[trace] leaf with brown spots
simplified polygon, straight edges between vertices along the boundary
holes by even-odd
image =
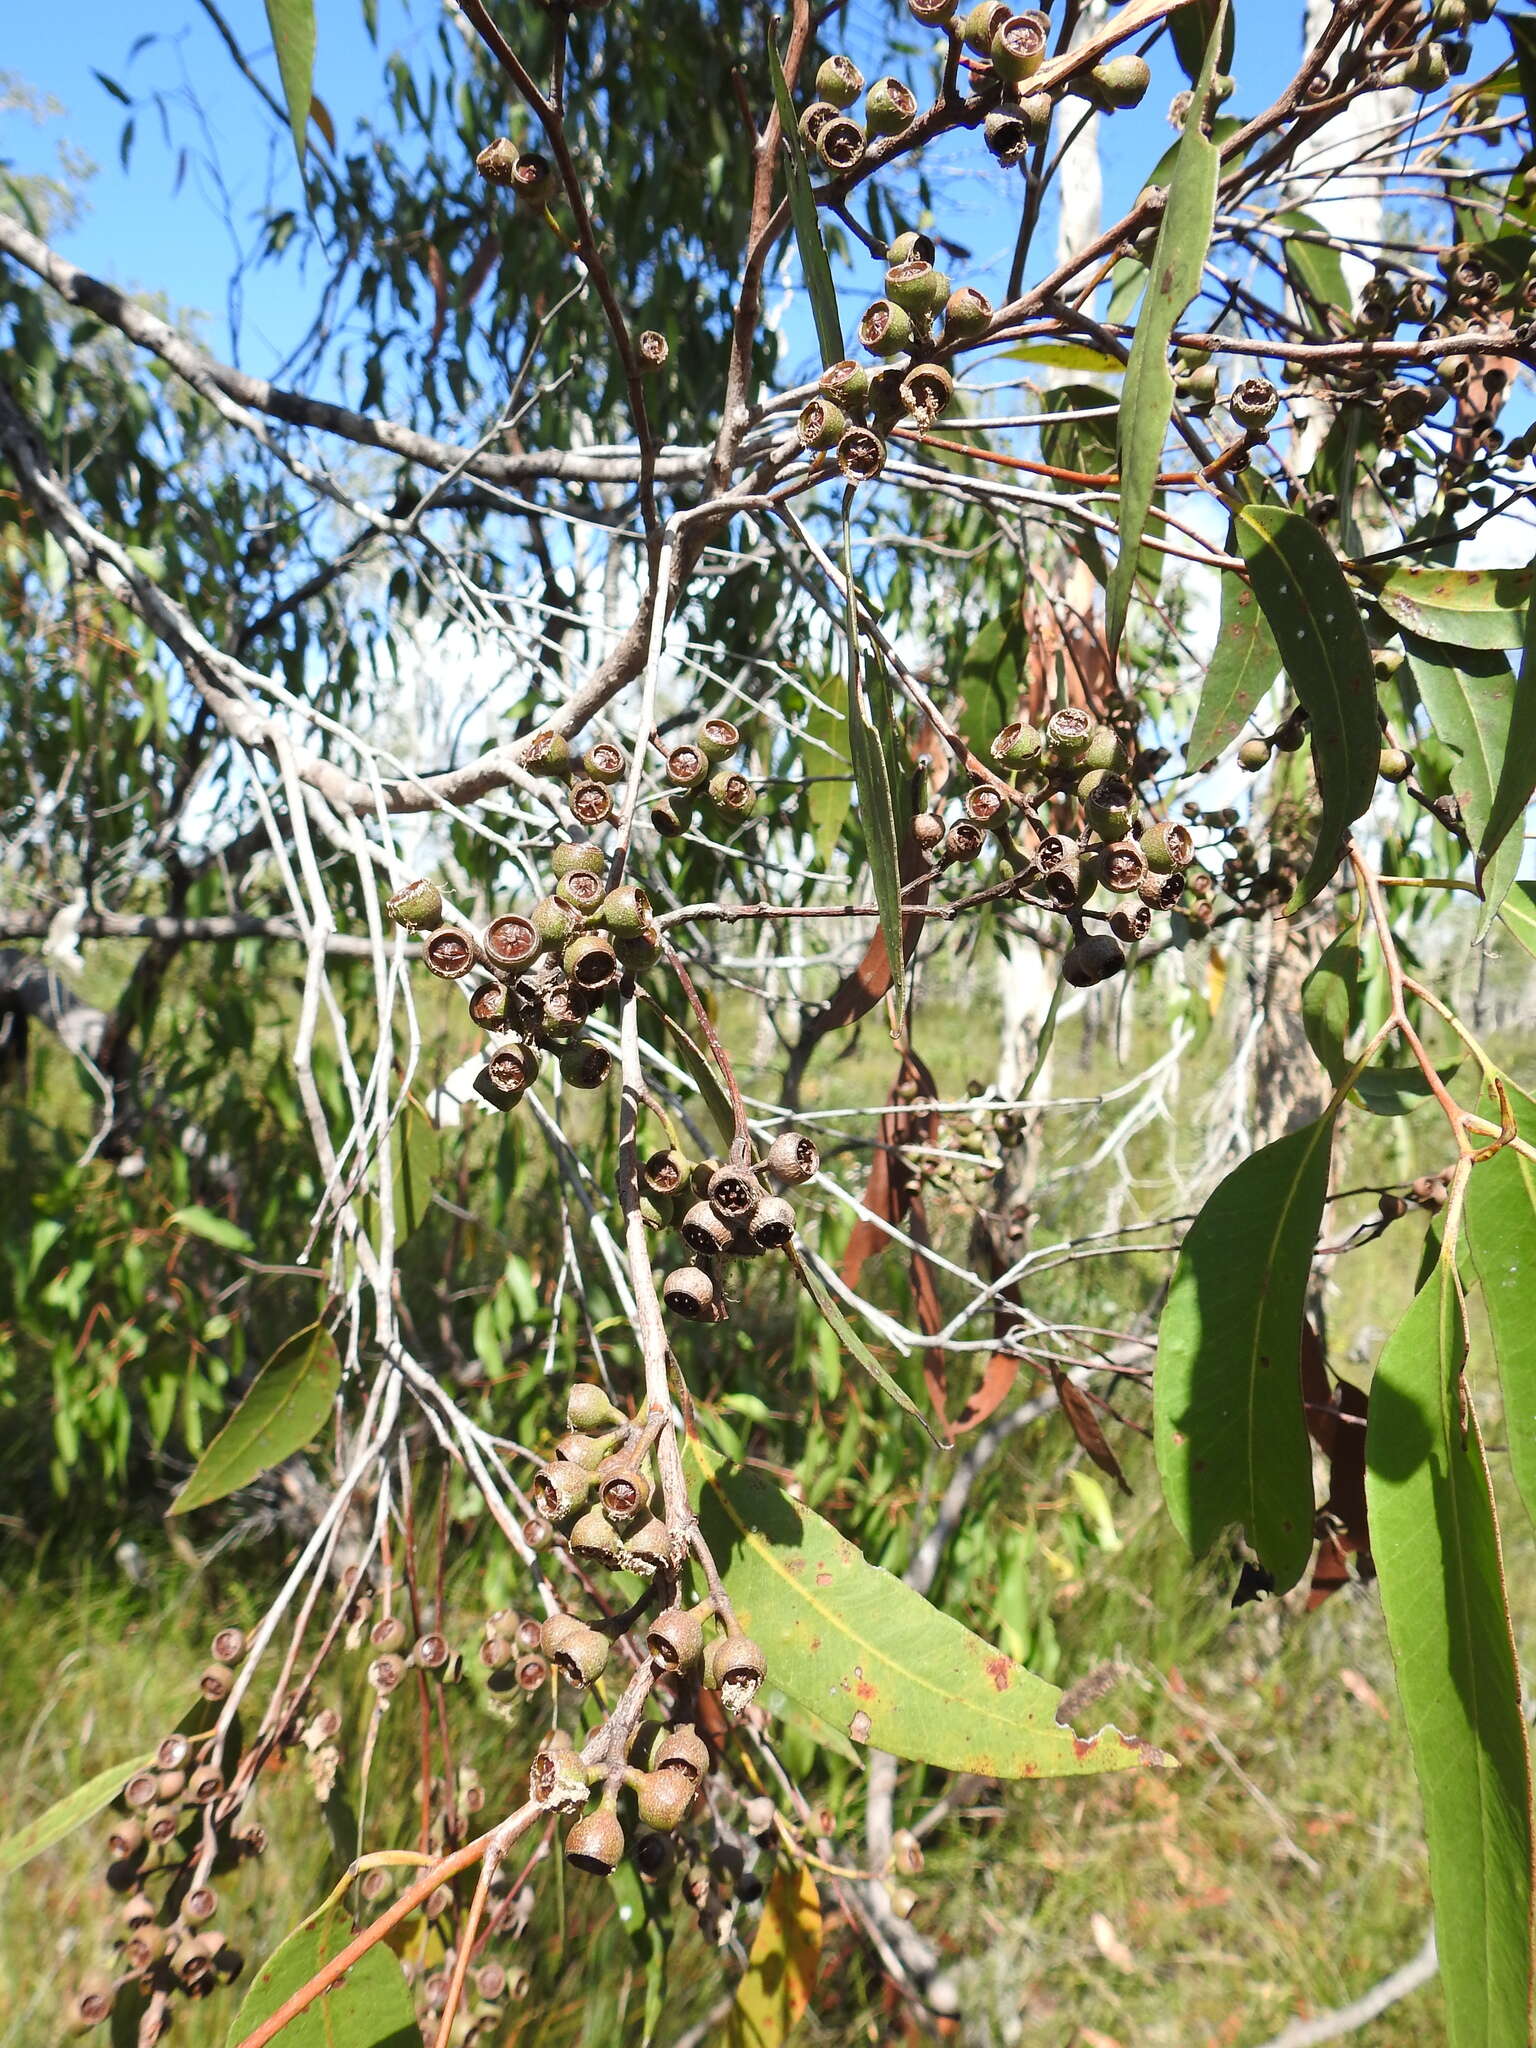
[[[874,1566],[828,1522],[793,1500],[760,1471],[730,1466],[693,1437],[685,1451],[697,1488],[700,1523],[744,1628],[762,1644],[768,1660],[768,1683],[796,1706],[893,1755],[983,1776],[1013,1779],[1118,1771],[1167,1762],[1160,1752],[1112,1728],[1081,1738],[1057,1720],[1062,1693],[948,1616],[893,1575]]]

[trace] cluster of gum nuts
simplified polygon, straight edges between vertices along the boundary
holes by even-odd
[[[1031,817],[1042,803],[1075,804],[1080,812],[1075,830],[1039,831],[1031,861],[1011,845],[1008,798],[992,783],[977,781],[965,793],[963,814],[952,822],[933,812],[919,814],[912,827],[919,847],[942,867],[976,860],[990,841],[1021,875],[1033,864],[1047,905],[1066,916],[1075,939],[1063,962],[1063,976],[1072,987],[1090,987],[1122,971],[1126,946],[1145,939],[1156,911],[1173,909],[1185,894],[1194,847],[1190,831],[1182,823],[1141,819],[1126,746],[1115,731],[1078,706],[1053,712],[1041,730],[1026,720],[1013,721],[999,731],[988,748],[993,763],[1022,795]],[[1084,914],[1104,917],[1108,930],[1089,935],[1083,925]],[[1111,910],[1090,909],[1099,892],[1120,902]]]
[[[431,880],[414,880],[388,898],[385,914],[399,926],[422,937],[425,964],[439,979],[475,982],[468,997],[471,1020],[488,1034],[485,1062],[473,1085],[483,1100],[499,1111],[514,1109],[539,1073],[543,1055],[553,1056],[567,1085],[587,1090],[602,1086],[613,1064],[606,1047],[581,1035],[588,1020],[629,975],[645,973],[661,955],[662,941],[646,890],[634,884],[607,885],[608,858],[594,841],[566,841],[553,848],[550,863],[551,892],[529,908],[496,915],[480,932],[443,919],[443,894]],[[725,821],[740,822],[756,807],[756,789],[742,774],[721,765],[740,744],[740,734],[728,720],[710,720],[698,736],[669,750],[665,770],[678,795],[658,805],[651,815],[663,835],[685,831],[700,798]],[[547,731],[534,735],[525,758],[530,773],[566,782],[568,808],[583,826],[597,828],[612,814],[612,789],[628,770],[619,747],[602,740],[578,760],[563,737]]]
[[[570,1556],[581,1564],[628,1572],[647,1579],[676,1568],[676,1543],[653,1507],[652,1449],[663,1420],[633,1423],[593,1383],[579,1383],[567,1395],[567,1430],[532,1481],[531,1497],[540,1517],[563,1534]],[[606,1874],[624,1853],[624,1833],[616,1811],[620,1788],[633,1792],[638,1818],[646,1828],[670,1833],[686,1816],[708,1763],[708,1752],[690,1724],[640,1729],[623,1770],[583,1761],[563,1730],[550,1737],[534,1759],[530,1779],[532,1796],[549,1810],[584,1810],[594,1787],[602,1787],[597,1807],[576,1822],[566,1839],[566,1857],[578,1867]],[[732,1717],[745,1713],[767,1673],[765,1652],[706,1600],[694,1606],[670,1604],[648,1624],[644,1653],[674,1688],[703,1683]],[[563,1610],[541,1624],[538,1645],[542,1660],[573,1687],[589,1688],[603,1676],[612,1657],[614,1624],[599,1628]],[[706,1641],[706,1624],[717,1621],[719,1632]]]
[[[647,1224],[655,1230],[675,1226],[693,1256],[691,1262],[666,1274],[661,1293],[667,1308],[681,1319],[698,1322],[723,1322],[727,1312],[720,1280],[720,1262],[727,1258],[752,1258],[789,1247],[795,1235],[795,1214],[788,1197],[763,1186],[769,1180],[782,1190],[809,1182],[820,1168],[819,1150],[809,1136],[793,1131],[779,1134],[757,1165],[742,1148],[733,1148],[731,1158],[693,1161],[672,1147],[654,1152],[643,1164],[641,1206]]]
[[[223,1772],[198,1758],[200,1738],[177,1731],[160,1742],[152,1763],[126,1781],[107,1834],[107,1884],[125,1898],[118,1917],[114,1970],[90,1975],[77,1986],[68,2002],[67,2023],[73,2033],[85,2033],[109,2019],[119,1992],[134,1984],[146,1993],[202,1998],[240,1975],[244,1960],[215,1925],[221,1899],[212,1884],[201,1878],[210,1811],[226,1789]],[[213,1639],[212,1660],[198,1682],[203,1699],[214,1707],[227,1699],[234,1682],[233,1667],[245,1650],[244,1632],[234,1627],[221,1629]],[[266,1830],[252,1823],[236,1831],[212,1813],[218,1843],[208,1872],[217,1875],[266,1850]]]

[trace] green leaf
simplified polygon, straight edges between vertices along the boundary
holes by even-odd
[[[1144,528],[1152,502],[1175,391],[1167,350],[1175,324],[1198,291],[1211,238],[1219,164],[1219,146],[1202,132],[1227,0],[1218,1],[1204,59],[1177,148],[1167,202],[1154,251],[1149,285],[1135,332],[1125,376],[1119,421],[1119,552],[1106,592],[1106,639],[1111,663],[1116,657],[1125,624]]]
[[[332,1986],[281,2031],[282,2048],[421,2048],[422,2037],[400,1961],[385,1941],[376,1943]],[[349,1942],[353,1931],[348,1913],[337,1907],[321,1910],[286,1939],[256,1973],[226,2037],[225,2048],[236,2048],[261,2023],[269,2018]]]
[[[1532,568],[1459,569],[1436,566],[1397,565],[1377,570],[1367,565],[1361,574],[1383,608],[1397,625],[1427,641],[1480,650],[1516,648],[1523,644],[1533,580]]]
[[[865,1557],[829,1523],[788,1496],[761,1471],[727,1464],[692,1438],[686,1456],[700,1481],[698,1505],[701,1524],[745,1629],[765,1648],[773,1683],[811,1712],[845,1727],[853,1740],[919,1762],[1009,1779],[1079,1775],[1165,1762],[1159,1753],[1111,1728],[1085,1741],[1054,1720],[1062,1695]]]
[[[792,1243],[787,1250],[802,1281],[824,1319],[861,1366],[884,1392],[919,1423],[936,1447],[947,1450],[953,1446],[936,1435],[918,1407],[873,1355],[809,1264]]]
[[[791,98],[772,33],[768,40],[770,74],[787,160],[787,182],[791,216],[802,268],[810,299],[824,367],[841,360],[844,354],[836,290],[820,230],[811,179]]]
[[[1530,1517],[1536,1523],[1536,1167],[1508,1146],[1473,1167],[1465,1199],[1465,1234],[1483,1300],[1503,1397],[1504,1427],[1513,1478]],[[1510,1089],[1523,1137],[1536,1135],[1536,1100]]]
[[[307,130],[311,104],[316,35],[314,0],[265,0],[267,17],[273,41],[299,165],[302,173],[307,145]]]
[[[1236,517],[1238,543],[1293,688],[1311,720],[1313,766],[1322,803],[1317,842],[1311,865],[1287,908],[1292,914],[1313,900],[1338,867],[1348,826],[1368,809],[1375,791],[1380,742],[1371,654],[1353,595],[1329,543],[1304,516],[1272,506],[1243,506]]]
[[[1306,1292],[1328,1184],[1333,1120],[1325,1116],[1260,1149],[1240,1164],[1212,1193],[1185,1238],[1159,1326],[1154,1388],[1156,1457],[1169,1512],[1193,1553],[1204,1553],[1234,1524],[1241,1524],[1280,1593],[1298,1582],[1311,1553],[1313,1522],[1311,1459],[1302,1403],[1300,1357]]]
[[[1294,210],[1275,215],[1272,227],[1284,237],[1282,247],[1287,273],[1315,328],[1322,330],[1326,324],[1310,305],[1311,300],[1348,318],[1353,304],[1353,295],[1346,280],[1339,251],[1323,243],[1296,239],[1299,234],[1321,234],[1325,232],[1318,221],[1304,211]]]
[[[413,1103],[408,1103],[391,1132],[393,1197],[397,1246],[404,1244],[423,1222],[430,1206],[434,1179],[441,1166],[442,1138],[428,1116]]]
[[[1401,1701],[1418,1774],[1429,1853],[1431,1886],[1451,2048],[1506,2048],[1529,2039],[1531,1873],[1530,1770],[1494,1511],[1476,1417],[1461,1387],[1467,1335],[1453,1258],[1443,1256],[1381,1353],[1371,1387],[1366,1443],[1366,1490],[1372,1549]]]
[[[1343,1048],[1361,1020],[1360,985],[1363,957],[1357,924],[1339,933],[1326,949],[1303,983],[1301,1002],[1302,1024],[1311,1047],[1334,1085],[1340,1084],[1349,1065]]]
[[[152,1763],[155,1752],[151,1750],[98,1772],[0,1843],[0,1881],[4,1881],[45,1850],[75,1831],[116,1800],[129,1779]]]
[[[1121,358],[1082,343],[1047,341],[1022,341],[997,352],[1000,359],[1011,359],[1045,366],[1059,371],[1084,370],[1117,375],[1123,374],[1127,366]]]
[[[1499,913],[1500,921],[1512,936],[1532,957],[1536,957],[1536,884],[1522,882],[1514,884]]]
[[[1386,1117],[1402,1116],[1434,1098],[1428,1078],[1417,1064],[1402,1066],[1375,1066],[1364,1069],[1354,1084],[1354,1095],[1371,1114]],[[1459,1061],[1437,1071],[1442,1082],[1450,1083],[1461,1065]]]
[[[328,1329],[318,1322],[290,1338],[269,1359],[172,1504],[170,1513],[180,1515],[224,1497],[310,1443],[327,1421],[340,1382],[341,1362]]]
[[[1009,599],[1002,616],[994,618],[964,640],[955,684],[963,703],[957,721],[962,737],[973,753],[985,759],[991,740],[1013,716],[1025,677],[1028,648],[1027,637],[1017,603]]]
[[[891,997],[899,1030],[904,1009],[904,969],[902,893],[894,794],[888,749],[892,730],[890,716],[877,717],[875,707],[884,677],[875,675],[878,658],[872,650],[867,662],[861,659],[856,582],[853,571],[851,530],[845,500],[843,528],[843,559],[846,611],[848,725],[852,769],[880,921],[892,974]]]
[[[244,1229],[227,1219],[201,1206],[193,1205],[175,1210],[168,1219],[168,1224],[225,1249],[249,1254],[254,1248],[254,1241]]]
[[[1495,785],[1485,839],[1490,850],[1500,848],[1512,834],[1518,842],[1525,812],[1536,790],[1536,603],[1527,607],[1521,657],[1505,738],[1504,756]]]
[[[1095,419],[1044,422],[1040,428],[1041,459],[1053,466],[1090,475],[1114,474],[1118,458],[1118,402],[1113,393],[1092,385],[1074,383],[1054,387],[1045,394],[1043,402],[1046,413],[1068,412],[1108,406],[1116,410]],[[1108,585],[1109,571],[1100,538],[1092,529],[1084,529],[1076,538],[1076,551],[1101,585]],[[1156,549],[1143,543],[1137,554],[1137,580],[1145,597],[1155,594],[1161,582],[1164,556]],[[1081,487],[1050,477],[1051,489],[1071,494]],[[1162,489],[1154,490],[1152,504],[1160,508],[1165,497]]]
[[[809,744],[803,758],[807,776],[806,801],[819,866],[826,867],[838,845],[852,800],[852,782],[839,768],[846,762],[848,746],[846,681],[836,672],[816,677],[816,690],[826,709],[815,706],[806,713],[806,733]]]
[[[1169,15],[1168,22],[1176,57],[1191,85],[1197,82],[1204,53],[1209,40],[1220,21],[1221,33],[1216,68],[1223,73],[1230,72],[1235,40],[1235,20],[1233,11],[1229,6],[1223,19],[1218,0],[1190,0],[1188,4]]]
[[[1235,739],[1278,674],[1281,658],[1254,588],[1234,572],[1221,577],[1221,618],[1216,643],[1185,752],[1186,763],[1195,768],[1215,758]]]
[[[1410,634],[1403,635],[1414,682],[1437,736],[1453,749],[1452,785],[1475,856],[1475,878],[1485,901],[1476,932],[1482,939],[1515,879],[1522,855],[1522,838],[1508,829],[1522,817],[1531,786],[1512,813],[1507,799],[1501,804],[1502,829],[1495,835],[1494,803],[1497,791],[1513,787],[1508,768],[1516,702],[1516,682],[1508,661],[1499,653],[1431,646]],[[1529,759],[1520,774],[1534,772]]]

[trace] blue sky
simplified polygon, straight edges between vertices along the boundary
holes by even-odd
[[[84,217],[59,242],[73,260],[127,288],[161,290],[175,306],[205,312],[208,345],[257,371],[272,370],[302,331],[319,279],[305,283],[291,266],[265,266],[250,279],[237,308],[225,302],[237,244],[249,236],[253,215],[269,193],[286,205],[302,198],[290,142],[234,69],[215,30],[194,0],[123,6],[119,0],[77,0],[70,8],[11,6],[3,50],[3,66],[62,104],[64,116],[38,126],[17,114],[0,117],[0,154],[25,172],[51,169],[62,140],[97,164]],[[992,172],[970,139],[932,153],[932,170],[954,233],[977,251],[976,282],[999,290],[1007,259],[997,234],[1017,202],[1017,180]],[[383,104],[382,62],[366,36],[359,0],[320,0],[316,89],[333,116],[343,148],[353,120]],[[1102,124],[1106,209],[1127,204],[1171,134],[1164,119],[1169,96],[1181,82],[1164,48],[1144,108]],[[1293,66],[1300,49],[1301,0],[1252,0],[1238,10],[1239,104],[1255,105]],[[434,0],[379,0],[381,49],[426,50],[442,17]],[[227,0],[224,15],[263,79],[277,89],[262,0]],[[870,69],[889,13],[856,0],[849,17],[848,47]],[[97,79],[103,71],[140,101],[128,171],[119,164],[119,143],[128,111]],[[901,18],[916,50],[928,49],[933,40]],[[908,72],[920,78],[922,58]]]

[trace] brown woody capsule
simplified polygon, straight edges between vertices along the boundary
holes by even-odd
[[[717,1297],[714,1283],[709,1276],[695,1266],[675,1270],[666,1276],[663,1286],[663,1297],[666,1307],[674,1314],[686,1320],[699,1321],[711,1320],[715,1318]]]
[[[657,1770],[674,1770],[687,1774],[695,1784],[700,1782],[710,1767],[710,1752],[691,1723],[683,1723],[669,1731],[657,1746],[652,1758],[652,1767]]]
[[[712,776],[704,792],[708,804],[723,821],[729,824],[739,823],[752,815],[757,805],[757,791],[749,780],[735,771],[721,769]]]
[[[550,1668],[544,1657],[536,1652],[523,1652],[517,1656],[514,1673],[516,1683],[522,1691],[529,1693],[541,1690],[548,1681]]]
[[[946,347],[960,340],[972,339],[984,332],[994,314],[991,302],[979,291],[969,286],[962,286],[953,291],[945,305],[943,334]]]
[[[612,1069],[612,1057],[605,1047],[591,1041],[580,1041],[561,1052],[559,1062],[562,1077],[569,1086],[582,1090],[592,1090],[602,1086]]]
[[[500,983],[490,982],[476,989],[469,999],[468,1010],[471,1021],[484,1030],[494,1029],[505,1022],[507,1009],[508,992]]]
[[[511,1663],[516,1653],[512,1644],[500,1636],[493,1636],[483,1640],[478,1649],[479,1660],[487,1669],[494,1672]]]
[[[156,1804],[159,1798],[157,1773],[151,1771],[142,1771],[134,1774],[123,1788],[123,1797],[128,1806],[135,1811],[144,1811]]]
[[[607,894],[600,877],[583,868],[570,871],[559,877],[557,884],[557,898],[585,917],[595,913]]]
[[[929,425],[947,410],[953,399],[953,376],[940,364],[928,363],[914,366],[905,374],[900,386],[901,400],[906,411],[922,426]]]
[[[702,1621],[697,1611],[673,1606],[657,1616],[648,1629],[646,1637],[646,1651],[662,1669],[686,1673],[697,1666],[702,1655],[703,1641]]]
[[[817,396],[806,403],[797,418],[796,433],[801,446],[808,451],[821,451],[834,448],[848,428],[849,423],[846,414],[829,399]]]
[[[593,1488],[593,1474],[580,1466],[562,1461],[555,1461],[545,1466],[535,1475],[530,1490],[531,1497],[540,1514],[553,1523],[577,1511],[589,1497]]]
[[[597,1474],[598,1498],[603,1511],[616,1528],[623,1528],[647,1507],[650,1494],[649,1481],[631,1459],[618,1454],[604,1461]]]
[[[816,151],[826,169],[836,175],[844,175],[857,168],[864,154],[866,139],[865,129],[851,118],[833,112],[819,127],[814,139]]]
[[[568,800],[572,813],[581,823],[590,827],[600,824],[611,816],[613,801],[608,785],[590,778],[582,778],[572,783]]]
[[[942,818],[933,813],[919,813],[913,818],[912,831],[914,840],[921,852],[930,853],[940,845],[945,835],[945,829]]]
[[[370,1644],[377,1650],[383,1652],[394,1652],[403,1649],[408,1636],[405,1622],[397,1616],[385,1616],[372,1626],[369,1633]]]
[[[623,1858],[625,1843],[624,1832],[612,1808],[599,1807],[596,1811],[578,1820],[567,1834],[565,1845],[566,1859],[573,1867],[598,1876],[609,1876]]]
[[[130,1817],[116,1821],[107,1833],[106,1844],[109,1855],[116,1861],[127,1861],[137,1857],[143,1849],[147,1839],[145,1826],[139,1820]]]
[[[573,771],[574,763],[568,740],[549,728],[535,734],[527,743],[523,753],[523,765],[532,776],[553,779],[567,779]]]
[[[761,1251],[783,1248],[792,1242],[795,1234],[795,1215],[791,1204],[781,1196],[767,1195],[760,1198],[747,1226],[754,1246]]]
[[[625,1537],[623,1545],[623,1563],[625,1568],[649,1576],[662,1569],[669,1569],[675,1564],[674,1545],[666,1525],[659,1517],[649,1516]]]
[[[201,1805],[209,1804],[221,1794],[224,1788],[224,1781],[221,1771],[211,1766],[203,1766],[191,1774],[188,1781],[187,1796],[193,1803]]]
[[[601,1675],[607,1664],[611,1647],[606,1637],[569,1614],[557,1614],[545,1622],[542,1632],[543,1654],[567,1682],[579,1687],[590,1685]]]
[[[476,1992],[481,1999],[493,2003],[499,2002],[505,1997],[507,1988],[507,1972],[501,1964],[493,1960],[483,1965],[472,1974]]]
[[[730,1248],[734,1226],[721,1217],[709,1202],[701,1201],[691,1205],[685,1213],[679,1227],[680,1233],[690,1250],[706,1255],[724,1253]]]
[[[694,789],[706,782],[710,771],[709,759],[702,749],[689,741],[673,748],[667,757],[665,772],[670,783],[681,789]]]
[[[731,1224],[742,1222],[750,1217],[759,1200],[759,1190],[755,1177],[747,1168],[728,1162],[713,1172],[708,1185],[707,1199],[717,1216]]]
[[[138,1932],[155,1923],[157,1916],[153,1902],[146,1893],[140,1891],[133,1894],[125,1901],[120,1911],[119,1917],[124,1927],[130,1932]]]
[[[1176,905],[1185,892],[1186,878],[1183,872],[1177,871],[1165,876],[1149,872],[1138,886],[1138,893],[1143,904],[1153,909],[1169,909]]]
[[[654,373],[665,365],[669,357],[669,345],[664,335],[655,330],[643,330],[638,337],[636,346],[640,366],[643,372]]]
[[[115,1993],[111,1980],[99,1976],[85,1979],[71,1999],[67,2016],[71,2030],[77,2032],[87,2031],[106,2021],[111,2015]]]
[[[189,1761],[191,1754],[191,1745],[189,1739],[178,1733],[173,1733],[162,1740],[156,1751],[155,1764],[158,1769],[167,1770],[183,1768]]]
[[[396,1653],[384,1653],[374,1659],[368,1668],[368,1681],[380,1695],[388,1694],[398,1687],[404,1677],[407,1668],[403,1657]]]
[[[769,1174],[782,1185],[801,1185],[811,1180],[820,1169],[819,1149],[808,1135],[792,1130],[780,1133],[769,1147],[764,1163]]]
[[[1077,841],[1062,834],[1049,834],[1041,840],[1036,852],[1036,860],[1041,873],[1047,876],[1070,862],[1076,862],[1080,857],[1081,850]]]
[[[568,1543],[572,1555],[588,1563],[612,1564],[618,1559],[619,1539],[616,1531],[600,1507],[591,1507],[578,1518],[570,1531]]]
[[[1133,894],[1148,871],[1147,859],[1139,843],[1133,840],[1122,840],[1104,847],[1097,856],[1099,873],[1106,887],[1116,894]]]
[[[589,995],[600,993],[613,985],[619,974],[617,959],[611,939],[601,932],[587,931],[570,942],[562,957],[563,970],[569,979]]]
[[[1005,799],[994,786],[986,783],[977,783],[967,790],[964,801],[964,807],[968,818],[975,824],[984,828],[990,828],[998,822],[1005,810]]]
[[[865,426],[854,425],[849,427],[837,443],[836,460],[839,473],[849,482],[872,481],[882,473],[887,455],[886,443],[882,436]]]
[[[211,1886],[199,1886],[188,1892],[183,1902],[181,1910],[182,1917],[190,1926],[201,1926],[212,1920],[218,1909],[218,1896]]]
[[[690,1164],[682,1154],[672,1149],[661,1149],[649,1156],[642,1167],[642,1183],[652,1194],[669,1195],[677,1193],[691,1170]]]
[[[469,934],[456,927],[442,926],[426,939],[423,956],[429,969],[437,977],[449,980],[461,979],[476,966],[476,948]]]
[[[1150,928],[1152,912],[1145,903],[1138,903],[1134,910],[1120,909],[1111,914],[1109,921],[1109,929],[1113,936],[1123,944],[1134,944],[1144,938]]]
[[[827,124],[838,118],[839,110],[828,101],[815,101],[808,104],[800,114],[798,124],[800,135],[807,149],[818,150],[820,134]]]
[[[950,863],[965,864],[978,858],[986,841],[986,833],[970,819],[961,819],[951,826],[946,833],[944,848],[946,858]]]
[[[181,1812],[179,1806],[165,1805],[152,1808],[145,1815],[144,1824],[150,1842],[162,1847],[174,1839],[181,1825]]]
[[[744,1635],[729,1635],[715,1640],[706,1656],[706,1684],[719,1692],[722,1705],[733,1716],[741,1714],[754,1697],[767,1671],[766,1657],[760,1645]]]
[[[663,1833],[670,1833],[685,1819],[697,1796],[697,1785],[682,1772],[660,1770],[641,1774],[635,1786],[637,1815],[644,1825]]]
[[[441,1671],[448,1663],[452,1654],[450,1646],[444,1637],[436,1631],[429,1631],[417,1639],[411,1658],[419,1668],[431,1671]]]
[[[514,913],[495,917],[486,928],[482,944],[484,955],[490,965],[514,972],[526,965],[539,953],[541,943],[539,933],[529,918]]]
[[[517,158],[512,170],[510,186],[522,208],[531,213],[543,212],[554,198],[558,190],[558,180],[554,169],[544,157],[535,152],[522,152]]]

